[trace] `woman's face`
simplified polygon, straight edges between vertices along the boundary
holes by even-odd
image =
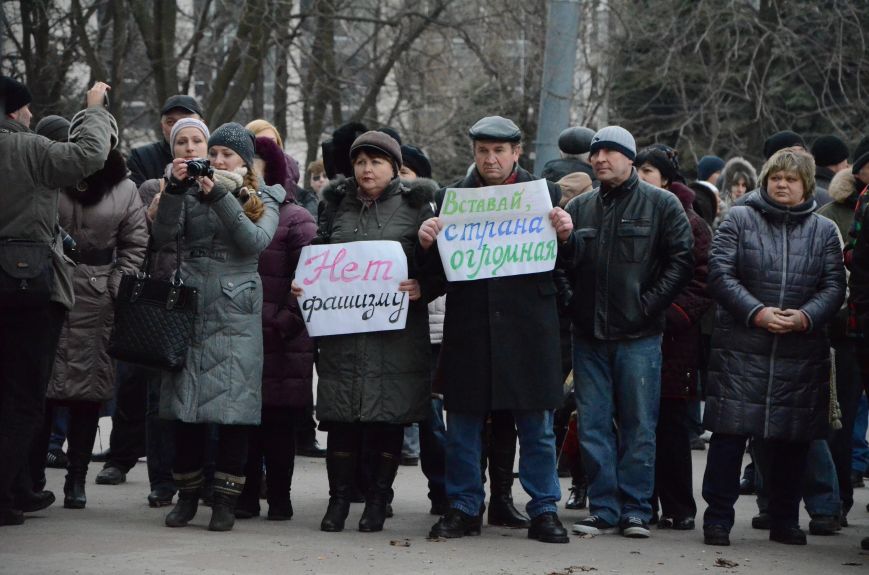
[[[319,195],[321,190],[325,185],[328,180],[324,172],[317,173],[313,173],[311,176],[311,186],[314,192]]]
[[[204,158],[207,153],[207,141],[203,133],[198,129],[194,127],[187,127],[180,130],[176,136],[174,144],[173,153],[174,157],[187,159]]]
[[[767,192],[773,200],[785,206],[795,206],[803,202],[805,197],[805,188],[802,180],[796,171],[778,171],[768,176],[767,183]]]
[[[661,188],[666,189],[667,182],[663,177],[659,169],[648,163],[644,163],[638,170],[638,175],[640,179],[651,185]]]
[[[418,175],[411,169],[406,166],[402,165],[399,171],[399,176],[404,180],[409,181],[413,181],[418,179]]]
[[[244,166],[244,160],[230,148],[223,146],[215,145],[208,148],[208,157],[212,165],[216,169],[231,171],[240,168]]]
[[[731,185],[731,196],[732,200],[738,199],[744,195],[747,191],[747,181],[741,177]]]
[[[361,150],[353,162],[355,179],[360,190],[369,197],[377,197],[382,193],[393,178],[393,165],[386,157],[371,155]]]

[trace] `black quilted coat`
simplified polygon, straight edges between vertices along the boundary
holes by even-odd
[[[773,203],[763,191],[752,193],[743,205],[733,207],[719,228],[712,244],[708,289],[719,305],[717,324],[713,333],[704,424],[710,431],[793,441],[806,441],[824,436],[828,429],[827,419],[830,373],[829,343],[824,328],[842,304],[845,294],[845,278],[840,244],[834,222],[812,213],[814,200],[789,209]],[[764,306],[802,310],[809,318],[810,326],[807,332],[776,335],[752,325],[753,317]]]

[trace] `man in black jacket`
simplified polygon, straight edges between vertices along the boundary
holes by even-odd
[[[160,124],[164,139],[132,149],[127,163],[131,173],[129,178],[139,187],[145,180],[163,177],[166,166],[174,159],[168,142],[172,128],[177,121],[183,118],[191,117],[201,120],[203,113],[196,99],[187,95],[173,95],[167,99],[161,110],[161,119]]]
[[[611,126],[597,132],[591,142],[590,159],[601,187],[573,199],[566,208],[574,223],[574,232],[559,255],[571,275],[575,295],[570,305],[574,330],[574,378],[579,417],[579,434],[589,485],[588,491],[590,516],[572,526],[576,533],[597,534],[618,527],[626,537],[648,537],[655,466],[656,428],[660,397],[661,343],[667,308],[693,275],[693,241],[689,222],[676,196],[640,180],[633,166],[636,150],[633,136],[621,127]],[[616,418],[618,437],[612,424]]]
[[[561,402],[561,378],[556,290],[551,271],[468,281],[446,281],[447,300],[441,358],[447,425],[446,489],[451,508],[431,530],[430,536],[452,538],[479,534],[484,496],[480,467],[481,453],[481,434],[487,415],[492,413],[493,427],[498,416],[513,416],[521,448],[519,468],[520,481],[532,499],[526,507],[531,520],[527,537],[550,543],[568,543],[568,535],[555,513],[561,490],[557,479],[553,411]],[[469,175],[452,188],[473,188],[533,181],[534,177],[517,165],[521,150],[521,131],[511,120],[497,116],[480,119],[469,131],[476,165]],[[426,269],[446,280],[435,240],[444,223],[437,217],[425,221],[420,228],[417,261]],[[549,216],[560,242],[568,239],[572,227],[568,215],[559,207],[551,209]],[[489,524],[521,526],[508,520],[489,514]],[[557,186],[549,185],[550,201],[556,207],[561,194]],[[490,506],[505,507],[495,496],[494,474]],[[436,196],[439,214],[447,190],[441,189]],[[507,477],[512,472],[513,445],[508,458]]]

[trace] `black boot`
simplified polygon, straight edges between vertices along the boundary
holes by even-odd
[[[81,474],[79,470],[68,469],[64,486],[64,508],[71,509],[84,509],[86,506],[85,479],[85,474]]]
[[[514,505],[512,496],[513,474],[513,465],[515,457],[515,442],[516,438],[515,432],[508,437],[501,438],[497,433],[493,434],[491,448],[489,452],[490,497],[488,511],[488,525],[500,526],[517,529],[522,528],[527,528],[531,525],[529,518],[517,510]]]
[[[95,439],[97,422],[95,417],[89,417],[89,412],[84,406],[77,406],[70,410],[70,419],[68,433],[68,462],[66,480],[64,486],[64,508],[71,509],[85,509],[86,503],[85,482],[93,444]],[[93,411],[92,416],[99,412]]]
[[[204,480],[202,469],[192,472],[180,474],[178,473],[173,473],[173,478],[178,491],[178,498],[174,508],[168,513],[165,519],[165,525],[169,527],[184,527],[193,519],[197,511]]]
[[[214,476],[213,489],[214,493],[212,507],[212,514],[208,528],[211,531],[228,532],[233,528],[235,520],[235,509],[238,498],[243,490],[245,483],[245,477],[231,475],[217,471]]]
[[[399,460],[395,455],[388,453],[379,453],[377,459],[364,510],[358,526],[360,532],[376,532],[382,530],[387,514],[387,506],[392,493],[391,489],[399,464]]]
[[[339,532],[343,530],[350,505],[356,471],[356,457],[354,453],[346,452],[328,452],[326,460],[330,492],[329,504],[320,526],[321,531],[332,532]]]
[[[460,538],[466,535],[473,536],[479,536],[481,533],[481,516],[471,516],[456,508],[450,508],[447,512],[432,528],[428,536],[430,539],[451,538]]]

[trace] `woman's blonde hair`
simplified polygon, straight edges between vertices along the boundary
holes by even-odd
[[[282,139],[280,133],[276,127],[264,119],[256,119],[247,124],[245,127],[257,137],[263,132],[267,130],[273,130],[277,139],[277,143],[280,148],[283,149]]]
[[[257,191],[259,187],[259,176],[252,167],[248,167],[243,180],[243,186],[247,188],[249,193],[248,199],[243,205],[243,209],[248,218],[253,222],[257,222],[263,215],[265,211],[264,205]]]
[[[795,172],[803,182],[804,190],[804,200],[811,198],[815,191],[815,165],[813,157],[804,151],[799,151],[793,148],[784,148],[771,156],[763,166],[760,175],[761,186],[766,190],[769,177],[779,172]]]

